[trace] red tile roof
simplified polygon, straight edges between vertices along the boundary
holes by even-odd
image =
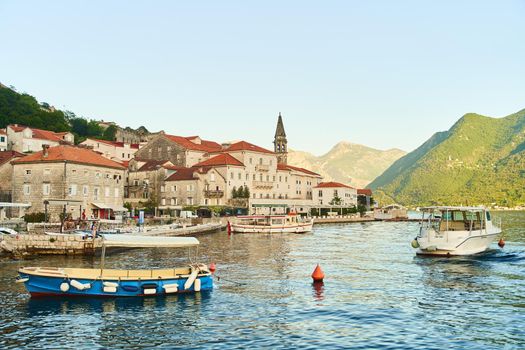
[[[314,188],[348,188],[353,189],[353,187],[336,182],[325,182],[321,183],[317,186]]]
[[[229,154],[227,153],[223,153],[218,155],[194,165],[195,167],[218,166],[230,165],[239,166],[244,166],[244,164]]]
[[[194,180],[198,179],[195,176],[196,173],[201,174],[205,174],[209,172],[212,168],[213,167],[192,167],[188,168],[181,168],[177,169],[175,173],[168,177],[165,181],[185,181]]]
[[[2,135],[6,135],[6,130],[4,129],[0,129],[0,134]]]
[[[255,145],[245,141],[242,141],[234,143],[225,149],[224,152],[245,151],[250,151],[254,152],[265,153],[273,154],[275,153],[271,151]]]
[[[194,140],[198,137],[194,136],[190,137],[185,137],[172,135],[164,134],[164,137],[174,142],[187,149],[205,152],[216,152],[222,149],[221,145],[217,143],[212,141],[202,140],[200,144],[192,142],[191,140]]]
[[[280,170],[288,171],[292,170],[305,173],[306,174],[314,176],[321,176],[321,175],[311,171],[307,169],[302,168],[293,166],[286,164],[280,163],[277,165],[277,169]]]
[[[357,192],[358,195],[372,196],[372,190],[370,189],[358,189]]]
[[[158,166],[159,170],[161,168],[165,168],[173,166],[173,165],[170,161],[166,160],[160,160],[162,161],[154,160],[147,160],[146,163],[141,166],[138,170],[139,171],[152,171],[157,169]]]
[[[25,126],[15,125],[9,125],[7,126],[17,133],[29,128],[32,132],[32,136],[33,138],[46,140],[58,142],[63,141],[63,136],[69,133],[67,132],[58,132],[58,133],[51,131],[40,129]]]
[[[35,163],[46,162],[65,162],[65,161],[79,164],[83,164],[104,167],[106,167],[124,170],[124,166],[119,163],[108,159],[91,150],[85,148],[66,145],[62,145],[48,148],[48,156],[44,158],[43,151],[37,152],[18,159],[13,161],[13,164]]]
[[[25,156],[25,154],[19,152],[13,151],[0,151],[0,165],[2,165],[16,158],[20,158]]]
[[[90,138],[87,139],[90,140],[102,143],[116,147],[120,147],[123,148],[125,144],[124,142],[111,141],[98,139]],[[137,149],[139,149],[139,144],[129,144],[130,148]]]

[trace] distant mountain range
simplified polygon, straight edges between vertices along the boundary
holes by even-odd
[[[509,206],[525,203],[525,110],[502,118],[493,118],[476,114],[466,114],[461,118],[447,131],[436,133],[421,146],[393,163],[383,174],[373,181],[370,185],[384,202],[393,201],[408,205],[420,205],[439,204],[462,205],[493,204]]]
[[[398,149],[392,149],[384,151],[375,149],[361,145],[348,142],[340,142],[333,147],[329,152],[321,156],[316,156],[306,152],[289,150],[288,161],[289,164],[309,169],[319,173],[324,176],[324,181],[336,181],[351,185],[358,188],[364,188],[385,170],[395,161],[407,153]]]

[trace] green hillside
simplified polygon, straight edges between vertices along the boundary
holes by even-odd
[[[455,204],[473,205],[478,204],[489,205],[493,203],[509,206],[525,203],[525,110],[502,118],[492,118],[475,114],[466,114],[447,131],[437,133],[417,149],[396,161],[380,176],[369,185],[381,196],[406,205]]]
[[[110,140],[113,139],[115,130],[110,128],[105,129],[101,128],[96,120],[90,120],[80,117],[75,116],[73,112],[68,111],[64,112],[56,109],[44,102],[40,103],[32,96],[26,93],[19,93],[12,87],[10,88],[0,84],[0,128],[4,128],[10,124],[16,124],[58,132],[67,131],[71,131],[75,136],[76,143],[83,141],[87,137],[93,137]]]

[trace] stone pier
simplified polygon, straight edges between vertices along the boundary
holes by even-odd
[[[1,250],[9,254],[17,257],[31,255],[94,255],[96,248],[101,247],[101,238],[95,240],[74,235],[60,235],[52,236],[40,234],[18,234],[20,235],[10,236],[5,235],[0,243]]]

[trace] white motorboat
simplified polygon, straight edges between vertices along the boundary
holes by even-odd
[[[412,245],[417,251],[416,253],[420,255],[469,255],[483,252],[488,249],[490,245],[501,233],[501,219],[496,222],[493,220],[489,211],[483,207],[468,207],[439,206],[433,207],[420,208],[423,214],[419,235],[413,240]]]
[[[290,214],[286,215],[273,215],[263,216],[259,215],[249,216],[238,216],[235,222],[230,224],[231,231],[237,233],[306,233],[312,231],[314,221],[313,218],[304,218],[295,214]]]

